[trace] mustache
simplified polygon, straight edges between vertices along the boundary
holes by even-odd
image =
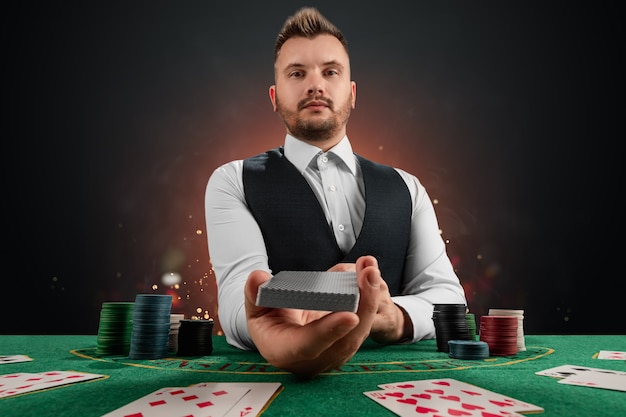
[[[320,102],[320,101],[326,103],[326,104],[331,110],[334,108],[334,104],[332,100],[324,97],[319,96],[315,96],[310,98],[306,98],[298,102],[298,110],[302,110],[304,108],[310,103],[315,101]]]

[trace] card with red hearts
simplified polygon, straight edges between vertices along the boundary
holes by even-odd
[[[539,413],[545,410],[541,407],[499,394],[455,379],[442,378],[429,380],[409,381],[379,385],[380,390],[364,392],[365,395],[399,416],[442,416],[521,417],[523,413]]]

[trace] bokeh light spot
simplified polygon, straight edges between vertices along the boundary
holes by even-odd
[[[179,273],[175,272],[170,272],[162,275],[161,280],[162,284],[167,286],[171,286],[178,285],[181,283],[182,279],[181,275]]]

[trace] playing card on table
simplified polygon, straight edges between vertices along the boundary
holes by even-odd
[[[0,376],[0,398],[60,386],[104,377],[104,375],[79,372],[69,371],[50,371],[39,373],[19,373],[4,375]]]
[[[0,355],[0,364],[4,364],[15,363],[21,362],[32,361],[33,359],[25,355]]]
[[[281,389],[281,384],[277,382],[255,382],[235,383],[220,382],[216,383],[202,383],[194,385],[194,387],[202,387],[213,390],[218,389],[229,389],[241,387],[250,389],[231,409],[224,417],[252,417],[260,415],[263,410],[267,407],[273,398]]]
[[[248,392],[249,388],[242,387],[216,390],[193,386],[194,387],[170,387],[162,388],[111,412],[101,417],[224,417],[239,400]]]
[[[432,415],[449,416],[520,416],[518,413],[543,412],[543,408],[538,406],[511,398],[476,386],[452,379],[443,378],[430,380],[410,381],[379,385],[382,390],[366,392],[364,394],[400,416]]]
[[[626,372],[611,370],[596,368],[582,366],[572,365],[561,365],[556,367],[555,367],[536,372],[535,374],[543,376],[548,376],[560,378],[566,378],[571,376],[587,374],[613,374],[626,376]]]
[[[583,386],[587,387],[598,388],[621,391],[626,391],[626,375],[623,375],[611,373],[586,372],[577,375],[573,375],[559,380],[558,382],[562,384]]]
[[[0,375],[0,398],[3,392],[10,388],[13,388],[22,384],[30,377],[37,377],[39,374],[31,373],[15,373],[9,374]]]
[[[626,352],[620,351],[613,351],[601,350],[598,355],[598,359],[609,360],[621,360],[626,361]]]

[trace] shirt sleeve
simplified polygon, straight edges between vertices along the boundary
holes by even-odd
[[[413,323],[414,333],[412,342],[435,338],[435,327],[432,319],[434,303],[466,304],[465,292],[447,254],[445,244],[440,234],[438,222],[433,205],[425,188],[416,177],[401,170],[397,169],[407,184],[411,193],[413,206],[410,239],[405,265],[404,282],[402,290],[402,295],[393,297],[393,301],[406,310]]]
[[[210,259],[217,279],[218,311],[219,321],[228,343],[245,350],[254,350],[255,346],[248,333],[244,302],[244,288],[250,271],[259,270],[270,272],[263,236],[245,201],[242,176],[243,170],[243,161],[237,160],[226,164],[216,169],[209,179],[205,194],[205,216]]]

